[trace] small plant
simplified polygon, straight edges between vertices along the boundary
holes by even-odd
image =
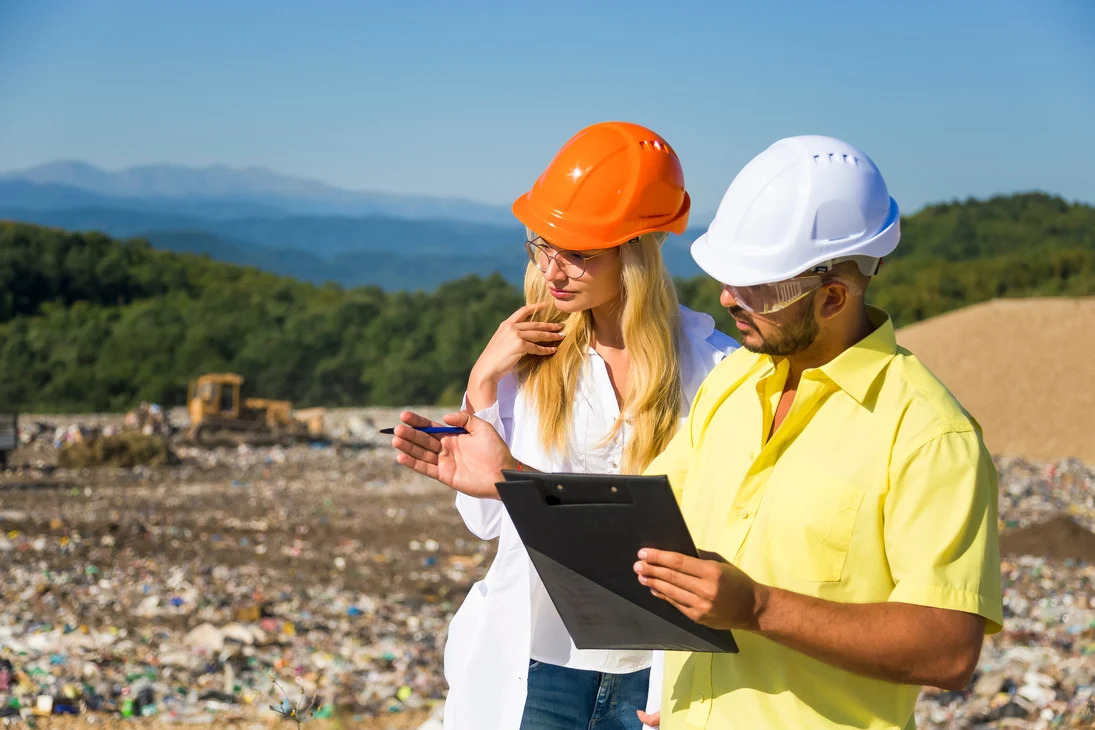
[[[298,676],[295,681],[300,688],[300,698],[295,703],[291,701],[288,694],[277,680],[272,671],[270,674],[272,682],[282,695],[282,701],[279,707],[271,705],[269,708],[285,719],[294,721],[300,730],[302,723],[311,718],[315,713],[321,709],[321,704],[317,699],[317,694],[313,693],[312,698],[308,698],[303,688],[304,678]]]

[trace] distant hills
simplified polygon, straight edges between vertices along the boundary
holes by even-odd
[[[438,247],[436,228],[422,228],[434,249],[426,256],[406,245],[389,254],[355,250],[329,253],[329,267],[345,267],[347,276],[405,277],[417,281],[446,276],[447,282],[429,291],[385,291],[378,287],[320,286],[257,268],[302,269],[317,255],[296,248],[258,248],[250,243],[198,231],[158,232],[160,248],[186,247],[249,260],[246,268],[193,255],[155,249],[139,239],[126,241],[32,225],[0,222],[0,401],[33,411],[125,410],[143,399],[174,406],[184,399],[188,379],[206,370],[244,373],[249,394],[290,399],[300,405],[394,405],[459,402],[469,370],[500,321],[524,301],[520,291],[500,277],[455,276],[458,265],[481,262],[481,255]],[[902,220],[903,243],[867,289],[868,301],[888,311],[898,327],[975,303],[1005,297],[1079,297],[1095,295],[1095,208],[1040,194],[1026,194],[932,206]],[[1066,311],[1053,323],[1010,309],[989,325],[1003,358],[1064,339],[1060,368],[1083,371],[1088,322]],[[735,334],[733,320],[719,304],[720,284],[705,275],[675,281],[683,304],[711,314],[722,331]],[[1045,406],[998,373],[973,371],[971,378],[998,385],[1000,395],[1029,409]],[[956,352],[957,363],[983,362],[985,343],[965,333],[948,341],[972,350],[969,356]],[[668,254],[686,253],[681,246],[666,244]]]
[[[316,283],[332,281],[344,286],[375,285],[388,290],[433,289],[443,282],[463,275],[499,273],[515,284],[522,279],[524,266],[523,229],[506,208],[459,200],[348,191],[312,181],[292,178],[258,168],[235,170],[221,166],[198,169],[167,165],[141,166],[110,173],[82,162],[66,161],[0,175],[0,218],[79,231],[98,231],[119,238],[145,238],[156,248],[183,253],[198,253],[219,261],[250,266]],[[690,276],[699,272],[686,249],[695,235],[669,241],[665,249],[667,262],[675,275]]]
[[[452,199],[351,191],[258,168],[234,169],[221,166],[192,168],[170,165],[148,165],[111,172],[77,161],[61,161],[17,172],[0,173],[0,219],[45,225],[73,231],[98,231],[117,238],[143,238],[156,248],[179,253],[197,253],[218,261],[254,267],[314,283],[334,282],[345,287],[376,285],[387,291],[435,289],[444,282],[468,275],[486,276],[496,272],[515,285],[522,280],[525,263],[522,228],[506,207]],[[1092,208],[1037,193],[932,205],[902,220],[902,245],[890,261],[915,255],[949,290],[966,291],[968,274],[946,262],[1021,254],[1017,247],[1055,242],[1088,246],[1095,235],[1090,226]],[[686,280],[701,273],[688,254],[688,246],[701,232],[710,217],[692,215],[693,230],[668,240],[662,250],[671,273]],[[916,303],[935,294],[911,291],[900,299],[920,317],[933,307]],[[914,287],[910,266],[892,284]],[[1002,275],[1016,277],[1008,262],[1001,258]]]
[[[81,194],[93,193],[101,204],[103,196],[123,202],[117,207],[210,214],[200,212],[206,205],[219,217],[227,211],[237,215],[297,214],[312,215],[369,216],[376,215],[410,218],[436,218],[503,225],[511,220],[508,208],[468,200],[374,192],[350,191],[315,181],[287,176],[259,167],[236,169],[220,165],[198,168],[166,164],[137,166],[115,171],[106,171],[81,161],[58,161],[23,170],[0,173],[0,183],[22,182],[45,189],[42,194],[65,207],[90,203]],[[34,203],[34,190],[23,189],[24,201]],[[24,206],[35,208],[59,206],[32,204]]]

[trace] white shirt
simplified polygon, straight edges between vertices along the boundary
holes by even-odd
[[[661,652],[614,650],[577,650],[533,566],[501,501],[457,494],[456,505],[468,528],[481,539],[499,539],[497,554],[485,578],[474,585],[449,626],[445,654],[445,675],[449,685],[444,726],[448,730],[518,730],[523,711],[530,658],[566,667],[610,673],[627,673],[651,667],[648,713],[660,709],[661,683]],[[476,415],[492,424],[518,460],[539,471],[618,474],[629,432],[627,421],[612,442],[601,444],[619,417],[619,408],[604,360],[591,348],[577,382],[577,392],[571,415],[571,447],[566,454],[545,450],[540,441],[538,419],[512,374],[500,381],[497,401]],[[706,374],[739,344],[714,328],[714,320],[708,315],[681,307],[680,359],[684,397],[682,419]]]

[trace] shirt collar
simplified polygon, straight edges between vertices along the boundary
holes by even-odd
[[[875,327],[874,331],[830,361],[818,368],[824,375],[858,402],[862,404],[878,376],[897,352],[897,344],[892,319],[885,311],[868,306],[867,313],[871,322]]]

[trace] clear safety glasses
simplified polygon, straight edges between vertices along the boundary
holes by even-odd
[[[826,273],[803,276],[772,283],[747,286],[736,286],[726,285],[726,289],[740,308],[754,314],[763,315],[777,312],[791,305],[817,290],[828,281],[839,280],[855,292],[861,293],[859,287],[846,279]]]

